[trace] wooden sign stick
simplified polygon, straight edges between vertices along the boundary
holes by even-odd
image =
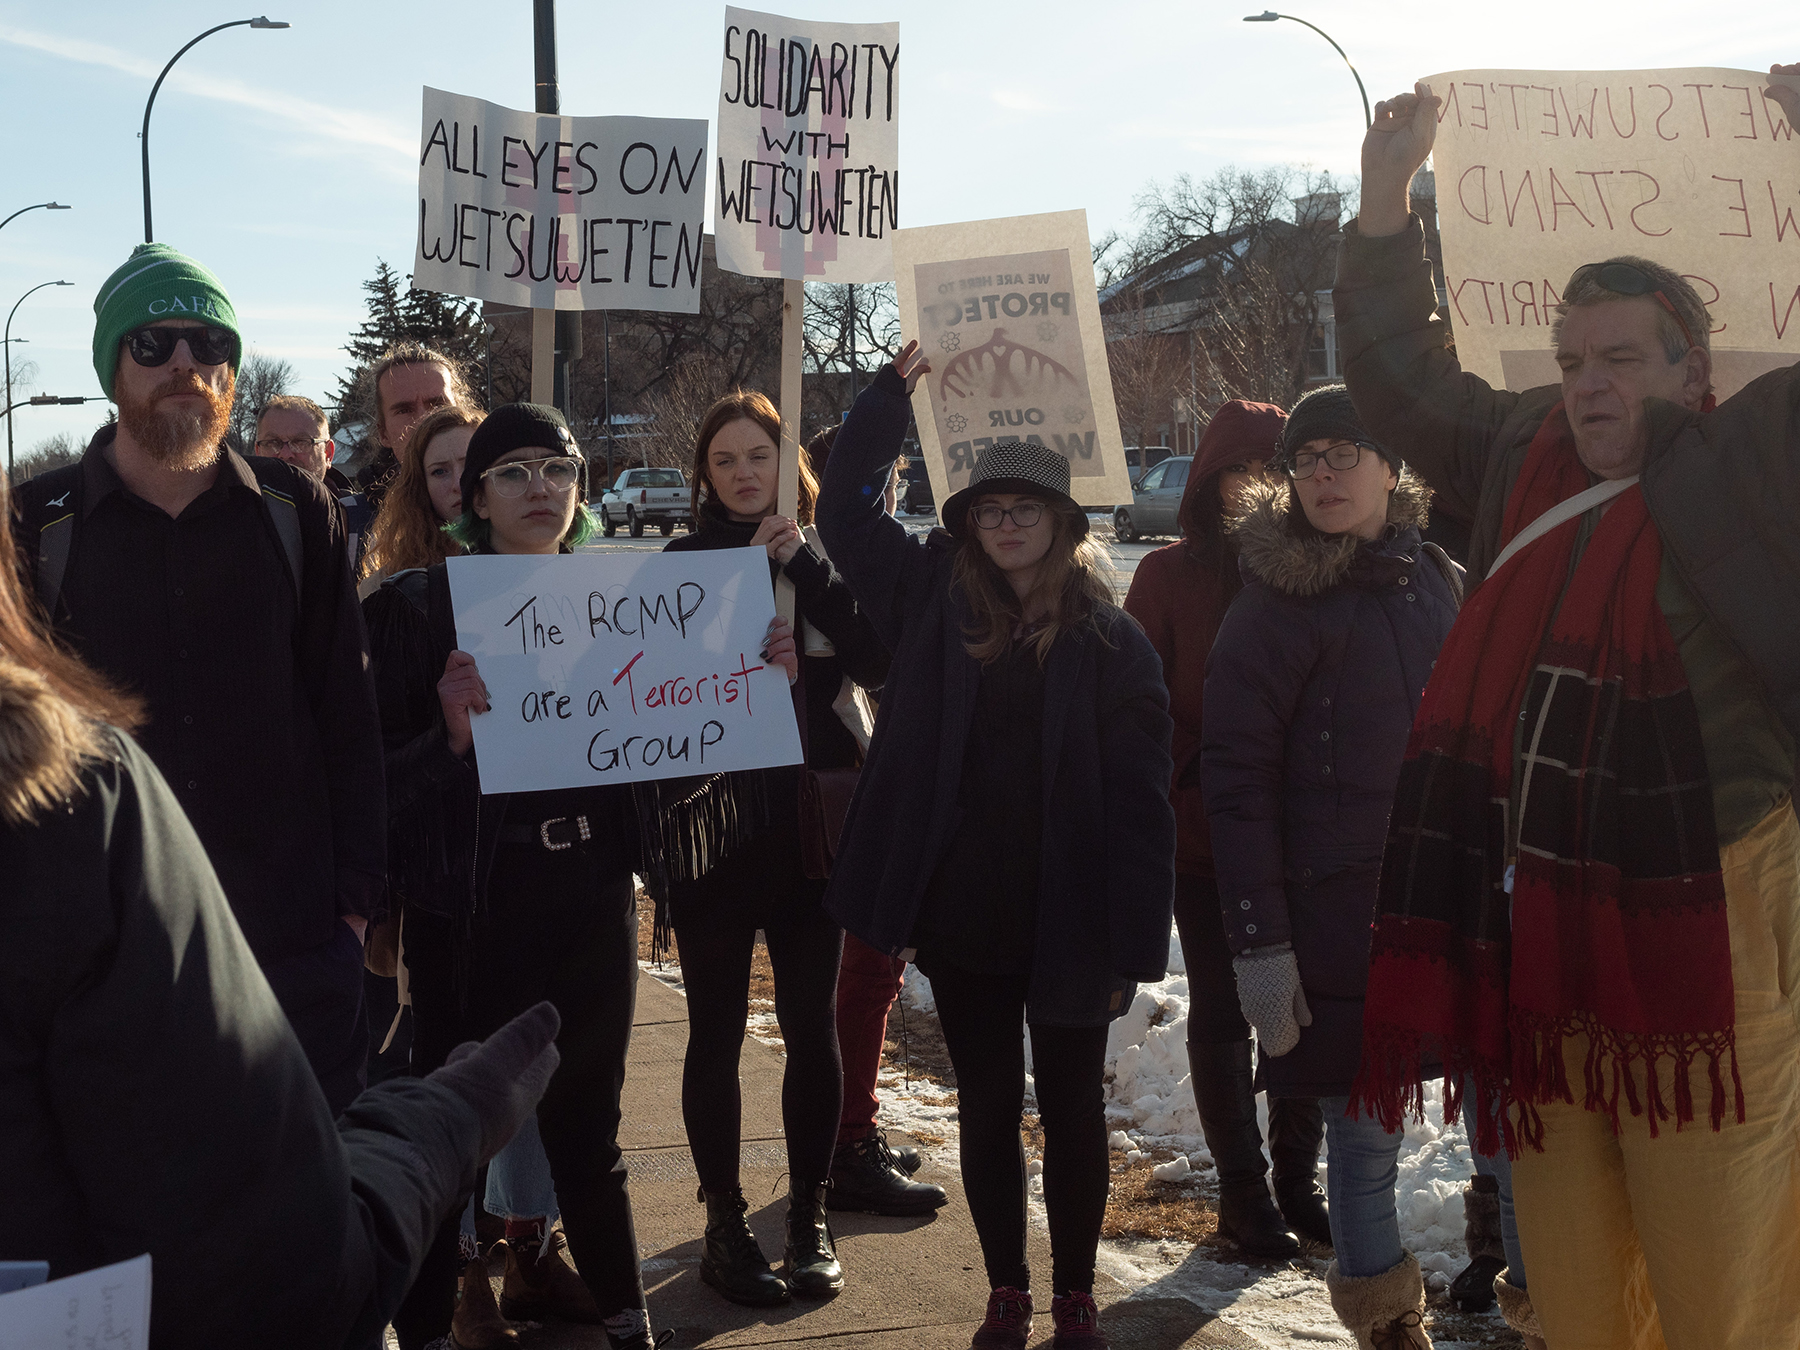
[[[535,308],[531,311],[532,321],[531,352],[531,402],[544,405],[552,404],[554,397],[555,332],[556,310]]]
[[[804,452],[799,441],[802,383],[804,280],[784,279],[780,398],[781,432],[777,509],[783,517],[798,519],[799,456]],[[793,584],[782,574],[776,581],[776,600],[779,613],[793,623],[795,619],[795,600]]]

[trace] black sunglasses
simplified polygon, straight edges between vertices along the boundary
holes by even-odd
[[[185,340],[194,359],[198,364],[212,366],[235,359],[238,349],[238,338],[228,330],[216,327],[153,326],[137,329],[126,340],[128,353],[136,364],[145,367],[157,367],[166,364],[172,358],[177,344]]]
[[[1605,289],[1620,295],[1653,297],[1675,320],[1690,348],[1698,346],[1688,325],[1674,305],[1660,288],[1660,282],[1633,264],[1618,262],[1581,265],[1571,276],[1568,290],[1573,290],[1579,281],[1591,275]]]

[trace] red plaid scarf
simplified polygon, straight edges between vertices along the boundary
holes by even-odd
[[[1421,1062],[1442,1060],[1449,1120],[1461,1109],[1465,1073],[1474,1078],[1473,1129],[1480,1151],[1543,1145],[1538,1103],[1575,1100],[1563,1063],[1565,1037],[1587,1036],[1583,1105],[1619,1120],[1621,1093],[1634,1116],[1648,1110],[1651,1135],[1670,1114],[1655,1073],[1660,1059],[1673,1060],[1676,1128],[1695,1118],[1686,1070],[1701,1055],[1709,1065],[1712,1127],[1721,1128],[1727,1107],[1723,1068],[1729,1064],[1740,1122],[1745,1114],[1734,1049],[1734,1000],[1724,887],[1698,715],[1673,638],[1655,597],[1663,549],[1638,485],[1613,499],[1571,574],[1579,517],[1538,538],[1471,593],[1441,652],[1409,738],[1386,845],[1356,1095],[1391,1130],[1422,1107]],[[1560,404],[1535,436],[1504,513],[1502,545],[1550,508],[1590,486]],[[1508,849],[1517,848],[1511,897],[1505,889]],[[1517,838],[1507,826],[1517,801]]]

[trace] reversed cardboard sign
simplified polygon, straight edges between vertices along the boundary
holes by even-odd
[[[0,1294],[0,1348],[105,1346],[110,1350],[141,1350],[149,1345],[151,1302],[151,1257],[147,1254],[70,1276]]]
[[[1800,359],[1800,140],[1775,101],[1762,97],[1771,77],[1747,71],[1708,68],[1652,71],[1457,71],[1425,80],[1443,100],[1433,156],[1449,309],[1461,365],[1497,386],[1519,389],[1558,382],[1550,332],[1568,277],[1578,266],[1620,255],[1643,256],[1689,276],[1711,313],[1716,390],[1722,399],[1758,375]]]
[[[471,718],[483,793],[563,789],[795,764],[803,758],[786,673],[758,657],[775,608],[766,550],[759,547],[656,554],[578,553],[553,556],[491,555],[451,558],[448,571],[460,648],[474,656],[489,694],[490,712]]]
[[[424,91],[419,174],[419,219],[413,282],[426,289],[536,309],[630,309],[682,313],[698,313],[703,239],[707,126],[703,119],[556,116],[529,113],[427,87]]]
[[[749,276],[855,283],[892,279],[891,234],[898,224],[899,24],[816,23],[730,7],[726,10],[719,112],[715,231],[719,266]]]
[[[938,503],[965,486],[979,454],[996,441],[1019,440],[1051,447],[1070,461],[1072,496],[1082,505],[1106,506],[1131,499],[1131,488],[1112,390],[1084,210],[902,230],[894,236],[895,278],[904,332],[916,334],[933,369],[916,387],[912,400],[924,457]]]

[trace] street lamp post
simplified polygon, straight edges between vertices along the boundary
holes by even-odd
[[[256,18],[229,22],[210,28],[189,42],[172,57],[156,80],[146,105],[142,129],[140,133],[144,215],[145,243],[153,242],[148,131],[153,104],[163,81],[180,57],[206,37],[230,27],[247,26],[258,29],[285,29],[291,26],[286,22],[269,20],[265,15]]]
[[[1297,22],[1317,33],[1327,41],[1344,61],[1355,79],[1361,96],[1365,117],[1365,130],[1372,126],[1372,117],[1366,92],[1359,74],[1340,45],[1323,30],[1311,23],[1296,16],[1278,13],[1274,11],[1265,11],[1260,14],[1244,16],[1243,22],[1274,22],[1281,19]]]
[[[67,210],[72,208],[66,205],[52,201],[50,202],[34,204],[15,211],[0,221],[0,228],[2,228],[13,219],[31,210],[39,209],[58,210]]]
[[[0,344],[5,350],[5,367],[7,439],[7,475],[10,484],[13,467],[13,420],[11,412],[13,406],[11,381],[10,350],[11,341],[10,326],[13,317],[26,298],[38,290],[53,286],[72,286],[71,281],[57,280],[35,286],[22,295],[9,312],[4,331],[5,342]]]

